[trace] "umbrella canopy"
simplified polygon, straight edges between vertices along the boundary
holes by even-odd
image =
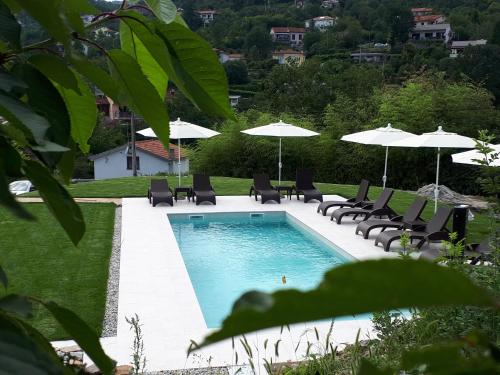
[[[209,129],[187,122],[181,120],[178,118],[174,121],[170,121],[169,125],[170,127],[170,139],[188,139],[209,138],[221,134],[213,130]],[[137,133],[147,137],[156,137],[156,135],[151,128],[147,128],[142,130],[137,132]]]
[[[267,125],[241,131],[243,133],[251,135],[264,136],[270,136],[279,138],[279,159],[278,168],[279,184],[281,184],[281,171],[282,167],[281,156],[281,139],[284,137],[305,137],[318,136],[319,133],[290,124],[285,123],[281,120],[277,123],[272,123]]]
[[[384,174],[382,179],[384,188],[385,188],[387,179],[388,151],[388,147],[387,143],[397,141],[411,136],[415,136],[414,134],[392,127],[389,122],[386,127],[380,127],[375,129],[344,135],[340,140],[363,144],[374,145],[385,145],[386,149],[385,158]]]
[[[480,153],[476,150],[471,150],[455,154],[452,154],[452,159],[454,163],[466,164],[475,165],[482,165],[475,160],[485,160],[485,155]],[[494,145],[488,144],[487,146],[494,150],[486,156],[488,160],[491,160],[494,154],[500,154],[500,145]],[[491,161],[489,165],[491,166],[500,167],[500,159],[496,159]]]
[[[179,187],[181,184],[181,160],[180,162],[181,154],[180,149],[181,143],[180,139],[187,139],[210,138],[220,134],[219,132],[196,125],[188,122],[182,121],[178,117],[177,120],[169,122],[170,132],[170,139],[178,139],[178,145],[179,149],[178,156],[178,173]],[[147,137],[157,137],[153,130],[151,128],[147,128],[137,132],[137,133]]]
[[[437,148],[437,156],[436,179],[434,194],[435,200],[435,213],[437,210],[437,203],[439,192],[439,180],[440,158],[440,148],[474,148],[476,144],[475,140],[471,138],[459,135],[455,133],[444,131],[440,125],[436,132],[425,133],[386,144],[386,145],[394,147],[426,147]]]

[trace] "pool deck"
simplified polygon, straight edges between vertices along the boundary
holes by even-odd
[[[212,330],[207,328],[192,285],[167,216],[170,213],[251,212],[284,211],[342,249],[352,257],[360,260],[393,257],[397,257],[397,252],[386,253],[379,247],[373,246],[373,238],[379,231],[374,231],[370,241],[354,234],[355,223],[349,217],[341,226],[331,222],[329,217],[316,213],[317,203],[306,204],[302,201],[283,199],[281,204],[262,204],[247,196],[217,196],[217,205],[199,205],[181,200],[172,207],[162,204],[153,208],[146,198],[123,198],[117,337],[101,338],[105,351],[120,364],[130,363],[132,350],[133,335],[124,317],[139,316],[143,332],[148,371],[215,366],[234,366],[234,351],[229,340],[208,347],[187,358],[186,352],[191,340],[198,342]],[[330,325],[329,321],[294,325],[280,333],[280,328],[266,330],[246,336],[254,352],[254,362],[262,368],[263,358],[273,359],[273,363],[302,360],[308,342],[317,343],[313,329],[317,328],[320,335],[320,343],[324,343]],[[360,329],[360,340],[372,335],[372,325],[368,319],[353,319],[335,321],[331,339],[334,346],[354,342]],[[239,364],[248,362],[243,348],[236,339],[236,351],[239,357]],[[274,357],[274,343],[280,339],[279,358]],[[325,200],[340,200],[340,196],[325,196]],[[267,354],[263,346],[268,338]],[[57,347],[65,343],[54,343]]]

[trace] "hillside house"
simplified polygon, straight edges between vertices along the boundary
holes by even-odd
[[[200,17],[204,25],[208,24],[213,21],[214,21],[218,12],[215,10],[206,9],[202,10],[197,10],[195,11]]]
[[[305,32],[305,28],[289,27],[272,27],[270,32],[273,42],[291,44],[289,45],[295,46],[302,45]]]
[[[321,6],[322,8],[329,9],[334,8],[338,6],[340,6],[340,0],[323,0]]]
[[[245,58],[243,54],[239,53],[230,53],[223,51],[219,50],[217,51],[216,51],[219,58],[220,63],[224,63],[230,61],[240,61],[245,60]]]
[[[169,144],[169,150],[165,149],[159,140],[156,139],[152,140],[136,141],[136,163],[138,175],[154,175],[158,173],[164,173],[173,174],[178,173],[178,161],[179,151],[181,154],[181,173],[186,175],[189,171],[189,160],[182,149],[179,149],[177,145]],[[132,161],[131,148],[130,144],[126,144],[119,147],[89,157],[90,160],[94,162],[94,179],[105,179],[132,176]]]
[[[423,7],[419,8],[411,8],[411,12],[414,17],[418,16],[422,16],[432,14],[433,10],[433,8],[426,8]]]
[[[416,25],[412,30],[410,34],[410,38],[416,41],[440,41],[444,43],[448,43],[452,38],[452,34],[451,25],[447,23],[439,23],[441,24],[436,24]]]
[[[305,56],[303,52],[292,50],[282,50],[278,51],[274,51],[272,55],[273,60],[277,60],[278,64],[296,64],[301,65],[305,60]]]
[[[478,40],[464,41],[453,41],[451,45],[451,52],[449,56],[452,58],[455,58],[462,54],[465,49],[466,48],[472,46],[486,45],[488,40],[482,39]]]
[[[325,31],[327,28],[332,27],[335,25],[336,19],[332,17],[328,16],[319,16],[305,21],[305,27],[311,29],[316,29],[321,31]]]

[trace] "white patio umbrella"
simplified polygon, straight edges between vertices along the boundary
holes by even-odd
[[[182,121],[178,117],[176,121],[170,121],[170,139],[178,139],[178,169],[179,187],[181,184],[181,139],[187,139],[210,138],[220,134],[219,132],[196,125],[188,122]],[[151,128],[147,128],[137,132],[137,133],[147,137],[157,137],[153,130]]]
[[[403,139],[411,136],[415,136],[415,134],[411,133],[392,127],[389,122],[386,127],[380,127],[375,129],[344,135],[340,140],[363,144],[374,145],[385,145],[386,150],[385,155],[384,173],[382,178],[383,184],[383,188],[385,188],[387,179],[388,153],[389,146],[386,144],[388,143]]]
[[[437,204],[439,192],[439,181],[440,159],[440,152],[441,148],[474,148],[476,143],[474,139],[449,132],[444,131],[440,125],[437,131],[413,136],[387,144],[388,146],[397,147],[428,147],[437,148],[437,156],[436,179],[434,192],[435,202],[435,213],[437,210]]]
[[[452,154],[452,161],[455,163],[475,165],[482,165],[475,160],[484,160],[486,155],[480,153],[476,150],[470,150],[460,153]],[[488,147],[494,150],[486,156],[490,161],[493,154],[500,154],[500,144],[494,145],[489,144]],[[497,159],[490,162],[490,166],[500,167],[500,159]]]
[[[272,123],[267,125],[241,131],[243,133],[251,135],[266,136],[279,137],[279,157],[278,170],[279,184],[281,184],[281,171],[282,167],[281,156],[282,143],[281,145],[282,138],[287,137],[305,137],[318,136],[319,133],[290,124],[285,123],[280,120],[278,123]]]

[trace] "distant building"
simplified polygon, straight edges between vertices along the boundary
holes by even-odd
[[[332,17],[328,16],[321,16],[308,20],[305,21],[305,27],[308,28],[313,29],[317,29],[321,31],[323,31],[330,27],[334,26],[336,19]]]
[[[239,53],[230,53],[223,51],[219,50],[217,52],[219,59],[220,63],[224,63],[230,61],[238,61],[245,60],[245,58],[243,54]]]
[[[410,34],[411,39],[418,41],[442,41],[443,43],[447,43],[451,40],[452,36],[452,32],[450,24],[446,23],[440,23],[442,24],[437,24],[417,25],[413,28]]]
[[[356,62],[360,63],[363,62],[379,64],[385,63],[388,60],[389,56],[388,54],[379,52],[359,52],[355,53],[351,53],[351,59]]]
[[[165,149],[159,140],[153,140],[136,141],[136,163],[138,175],[154,175],[158,173],[169,173],[173,174],[178,173],[178,163],[179,151],[181,154],[181,173],[186,175],[189,171],[189,160],[182,149],[173,144],[169,144],[169,150]],[[132,165],[131,144],[126,144],[119,147],[89,157],[90,160],[94,162],[94,179],[105,179],[132,176]]]
[[[196,10],[195,12],[199,15],[202,20],[202,21],[204,24],[208,24],[214,20],[218,12],[215,10]]]
[[[273,60],[277,60],[278,64],[296,64],[301,65],[305,60],[305,56],[303,52],[301,52],[293,50],[282,50],[278,51],[274,51],[272,55]]]
[[[421,26],[433,24],[437,24],[444,23],[446,18],[442,15],[423,15],[421,16],[416,16],[414,17],[414,21],[415,25],[419,25]]]
[[[303,44],[303,39],[305,32],[305,28],[289,27],[272,27],[270,32],[273,42],[284,43],[297,46]]]
[[[482,39],[478,40],[464,41],[453,41],[451,45],[451,52],[449,56],[452,58],[455,58],[462,54],[465,49],[466,48],[472,46],[486,45],[488,40]]]
[[[114,102],[111,98],[106,96],[100,91],[96,90],[96,104],[99,112],[103,114],[107,119],[112,121],[117,120],[130,120],[132,113],[129,108],[125,106],[121,106]],[[136,118],[140,118],[137,115]]]
[[[229,99],[231,107],[236,107],[238,105],[241,98],[241,96],[239,95],[229,95]]]
[[[323,0],[321,6],[323,8],[329,9],[334,8],[340,5],[340,0]]]
[[[415,18],[417,16],[422,16],[431,14],[433,12],[433,8],[411,8],[411,12]]]

